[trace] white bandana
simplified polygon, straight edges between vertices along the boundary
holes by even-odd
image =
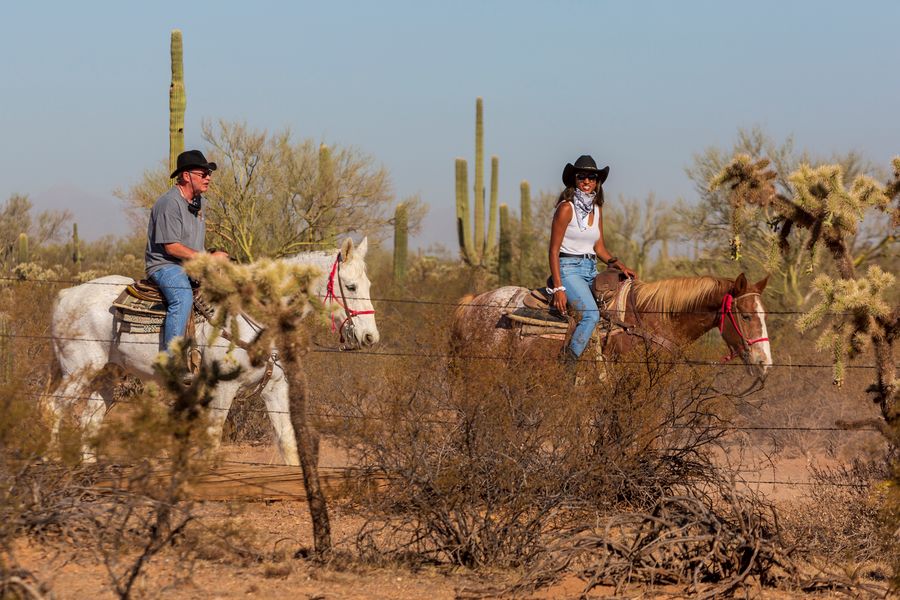
[[[596,192],[589,194],[584,193],[581,189],[576,188],[573,202],[577,223],[581,231],[585,231],[588,227],[587,220],[588,216],[593,210],[593,203],[596,196]]]

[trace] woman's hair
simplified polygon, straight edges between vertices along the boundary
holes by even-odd
[[[567,201],[573,201],[576,187],[567,187],[561,193],[557,201],[557,205],[562,202]],[[604,203],[604,196],[602,184],[598,183],[594,200],[594,206],[602,207]]]

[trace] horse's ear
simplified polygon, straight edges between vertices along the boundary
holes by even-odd
[[[365,258],[367,251],[367,236],[363,238],[363,239],[356,248],[356,252],[360,254],[360,258]]]
[[[733,295],[738,296],[743,294],[746,292],[748,284],[745,274],[743,272],[734,280]]]
[[[764,290],[767,284],[769,277],[767,273],[766,277],[761,280],[754,285],[754,287],[757,291],[758,293],[762,293]]]
[[[341,245],[340,252],[344,260],[350,260],[354,248],[353,239],[347,236]]]

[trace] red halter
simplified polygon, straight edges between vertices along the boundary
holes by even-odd
[[[731,323],[742,340],[746,343],[748,348],[757,343],[768,341],[768,337],[759,338],[750,340],[745,336],[735,318],[733,311],[733,304],[736,300],[731,293],[727,293],[724,297],[721,312],[721,318],[719,326],[720,333],[724,333],[725,321],[726,314],[729,318]],[[729,361],[737,355],[733,350],[730,355],[722,359],[723,363]],[[752,292],[739,296],[737,299],[750,295],[760,295],[757,293]]]
[[[343,261],[341,253],[338,252],[328,279],[324,301],[326,304],[330,299],[337,304],[345,311],[346,317],[338,329],[335,323],[334,312],[331,313],[331,326],[332,332],[339,331],[341,344],[345,342],[343,332],[345,325],[349,322],[353,327],[352,318],[360,315],[375,314],[375,310],[368,310],[358,311],[348,308],[340,275],[340,265]],[[341,295],[340,299],[335,296],[334,289],[335,280],[337,280],[339,290]]]

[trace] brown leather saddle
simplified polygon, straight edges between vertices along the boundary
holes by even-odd
[[[147,280],[140,280],[126,287],[112,304],[117,319],[118,333],[159,333],[162,328],[166,313],[166,305],[158,287],[153,283]],[[206,303],[201,295],[199,287],[194,287],[193,291],[194,303],[188,323],[187,335],[193,338],[195,324],[209,319],[212,315],[212,310]]]
[[[551,304],[551,295],[547,293],[546,288],[540,287],[529,291],[522,299],[522,306],[507,314],[511,319],[526,323],[562,328],[568,327],[568,319],[559,313]],[[610,268],[598,274],[592,284],[593,294],[601,311],[601,317],[605,308],[614,303],[623,283],[629,279],[621,270]],[[552,287],[552,281],[548,279],[548,287]]]
[[[572,334],[577,321],[572,315],[562,316],[551,304],[551,296],[543,286],[532,290],[523,291],[521,296],[511,300],[509,309],[504,311],[508,319],[520,324],[522,335],[556,339],[567,341]],[[613,324],[609,308],[617,303],[624,306],[629,286],[622,286],[628,279],[623,272],[617,269],[607,269],[596,277],[592,285],[595,299],[601,312],[601,323],[595,331],[595,336],[608,336],[610,332],[618,323]],[[548,286],[552,286],[552,281],[548,280]]]

